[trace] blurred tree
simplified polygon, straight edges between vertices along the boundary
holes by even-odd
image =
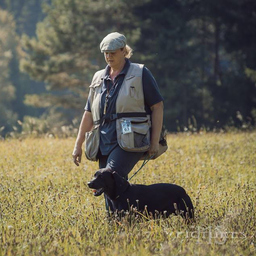
[[[256,42],[256,1],[252,0],[235,0],[233,1],[229,0],[228,5],[226,10],[227,14],[223,18],[228,27],[224,39],[224,45],[232,60],[237,65],[233,65],[233,80],[231,80],[229,95],[232,100],[233,106],[237,106],[235,110],[234,108],[232,112],[239,111],[243,117],[245,122],[250,122],[252,117],[255,125],[256,123],[256,88],[255,84],[256,80],[255,78],[256,68],[256,52],[255,48]]]
[[[9,64],[9,78],[12,84],[15,88],[17,97],[12,103],[12,108],[15,113],[17,113],[17,119],[22,120],[25,115],[30,115],[35,116],[42,112],[40,108],[33,108],[24,104],[24,100],[25,94],[30,93],[39,93],[44,91],[43,83],[37,83],[34,81],[30,80],[28,74],[22,74],[19,70],[19,62],[21,51],[18,53],[15,51],[12,52],[12,57]],[[35,35],[36,24],[43,16],[41,8],[41,2],[47,2],[47,0],[24,0],[20,1],[12,0],[2,0],[0,3],[0,7],[11,13],[15,21],[16,25],[15,29],[18,35],[25,33],[29,35]],[[6,132],[12,130],[10,127],[4,131]],[[18,131],[20,128],[18,125]]]
[[[136,10],[136,16],[140,18],[141,32],[141,39],[136,46],[142,54],[140,58],[152,71],[157,80],[165,99],[165,122],[170,130],[176,130],[177,126],[187,127],[189,123],[189,119],[196,115],[198,119],[202,117],[198,113],[202,105],[197,102],[200,100],[200,95],[204,95],[208,97],[207,103],[211,105],[207,91],[201,87],[202,81],[205,75],[203,75],[201,69],[204,69],[206,54],[201,57],[201,49],[197,47],[202,42],[201,38],[195,36],[195,31],[199,28],[192,10],[194,7],[193,1],[175,0],[174,1],[162,0],[160,5],[158,0],[152,0]],[[211,106],[207,109],[205,103],[205,112],[210,110]],[[196,126],[196,121],[193,125]]]
[[[50,2],[50,0],[19,0],[21,1],[13,0],[1,0],[0,5],[0,7],[6,10],[12,14],[17,25],[16,26],[16,31],[20,36],[23,32],[24,33],[30,36],[34,36],[35,35],[36,25],[38,21],[43,19],[44,16],[41,9],[41,4],[44,3]]]
[[[255,1],[248,0],[244,1],[238,0],[221,0],[211,1],[198,1],[195,10],[195,16],[202,20],[206,20],[211,23],[212,31],[212,35],[205,38],[212,38],[214,43],[212,45],[213,58],[211,63],[213,63],[212,72],[208,76],[205,84],[213,98],[213,110],[212,115],[214,120],[213,124],[219,123],[220,127],[226,125],[231,117],[237,125],[241,124],[241,118],[237,118],[237,112],[246,118],[251,119],[251,109],[256,106],[253,98],[256,92],[254,84],[247,77],[245,71],[247,65],[256,67],[256,51],[253,49],[256,42],[256,33],[255,29],[256,21],[256,5]]]
[[[35,79],[46,83],[47,93],[41,95],[37,93],[26,96],[26,103],[32,106],[47,108],[43,117],[56,115],[54,126],[59,119],[59,125],[68,124],[76,117],[80,116],[88,91],[88,87],[94,71],[105,66],[104,58],[100,52],[98,45],[102,38],[108,33],[116,30],[126,35],[135,52],[132,61],[144,63],[151,70],[156,79],[165,98],[165,122],[170,130],[176,130],[177,126],[191,128],[225,126],[231,118],[241,123],[241,118],[236,118],[237,114],[250,118],[255,107],[255,87],[246,70],[255,70],[256,62],[254,46],[255,42],[255,14],[256,8],[253,0],[171,0],[132,0],[128,1],[112,0],[101,1],[89,0],[52,0],[51,4],[43,6],[46,18],[37,25],[36,38],[23,35],[24,55],[21,65],[21,69]]]
[[[256,69],[254,70],[246,67],[245,72],[248,78],[250,78],[254,85],[252,90],[252,94],[250,95],[252,104],[252,107],[250,109],[250,116],[249,116],[247,116],[247,120],[246,121],[251,123],[255,125],[253,126],[256,126],[256,91]],[[250,120],[250,118],[251,116],[252,120]]]
[[[18,37],[15,31],[15,23],[13,17],[9,13],[5,11],[0,9],[0,132],[4,133],[9,130],[10,130],[13,125],[17,122],[17,113],[14,112],[12,103],[16,98],[16,92],[15,88],[12,83],[10,77],[10,65],[11,61],[15,58],[19,51]]]
[[[170,129],[175,131],[176,125],[175,119],[181,127],[187,127],[193,123],[193,127],[204,125],[211,128],[228,124],[230,117],[240,122],[236,117],[238,111],[245,116],[250,116],[250,111],[255,103],[254,97],[256,89],[246,76],[242,56],[255,65],[256,58],[252,57],[256,52],[253,47],[255,43],[255,4],[250,0],[243,1],[237,0],[218,0],[214,1],[208,0],[176,0],[172,1],[162,0],[160,5],[158,0],[152,0],[137,10],[136,17],[140,18],[141,36],[143,40],[138,41],[137,48],[143,54],[141,58],[150,68],[156,77],[165,97],[165,119]]]
[[[126,34],[130,42],[134,41],[139,37],[138,30],[135,26],[131,26],[132,14],[128,11],[135,5],[139,5],[145,1],[137,1],[133,0],[128,2],[115,0],[113,1],[73,0],[53,0],[51,5],[44,5],[44,10],[47,15],[43,22],[37,24],[37,38],[30,38],[24,34],[22,41],[25,51],[25,56],[21,62],[21,69],[35,79],[46,83],[47,93],[39,95],[37,94],[26,96],[26,103],[34,106],[47,108],[48,114],[63,113],[59,125],[68,124],[76,117],[80,117],[81,111],[84,107],[90,81],[94,72],[100,68],[105,68],[105,63],[104,58],[99,49],[99,44],[103,37],[108,33],[117,30]],[[57,125],[57,121],[53,125]]]

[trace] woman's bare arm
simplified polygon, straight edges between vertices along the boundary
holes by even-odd
[[[85,133],[93,129],[93,120],[91,112],[85,111],[81,120],[81,121],[77,137],[72,155],[74,163],[78,166],[81,161],[82,153],[82,145],[85,140]]]

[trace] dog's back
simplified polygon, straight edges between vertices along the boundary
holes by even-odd
[[[125,192],[117,198],[115,203],[118,210],[128,210],[131,206],[135,207],[140,211],[144,211],[146,206],[147,211],[154,214],[158,212],[167,216],[171,214],[180,214],[186,218],[193,218],[193,205],[190,198],[182,187],[174,184],[160,183],[156,184],[148,185],[131,184]]]

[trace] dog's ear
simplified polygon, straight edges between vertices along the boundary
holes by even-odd
[[[115,172],[112,172],[113,177],[114,177],[116,189],[116,196],[120,196],[129,186],[130,185],[128,181],[125,178],[121,177],[118,173],[114,171]]]

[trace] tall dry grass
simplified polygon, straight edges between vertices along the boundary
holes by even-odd
[[[97,167],[97,163],[88,162],[84,157],[79,168],[72,163],[71,155],[75,139],[42,139],[6,140],[0,142],[0,255],[137,255],[256,255],[256,216],[255,209],[256,196],[255,191],[256,185],[256,133],[239,133],[217,134],[211,134],[186,134],[168,135],[168,141],[169,147],[168,152],[156,160],[150,162],[132,179],[132,183],[139,183],[148,184],[160,182],[176,183],[184,187],[190,195],[195,206],[196,223],[189,225],[185,225],[181,218],[173,216],[165,220],[133,221],[130,225],[127,218],[120,222],[109,222],[106,216],[103,197],[95,198],[86,185],[93,175]],[[133,170],[139,169],[139,164]]]

